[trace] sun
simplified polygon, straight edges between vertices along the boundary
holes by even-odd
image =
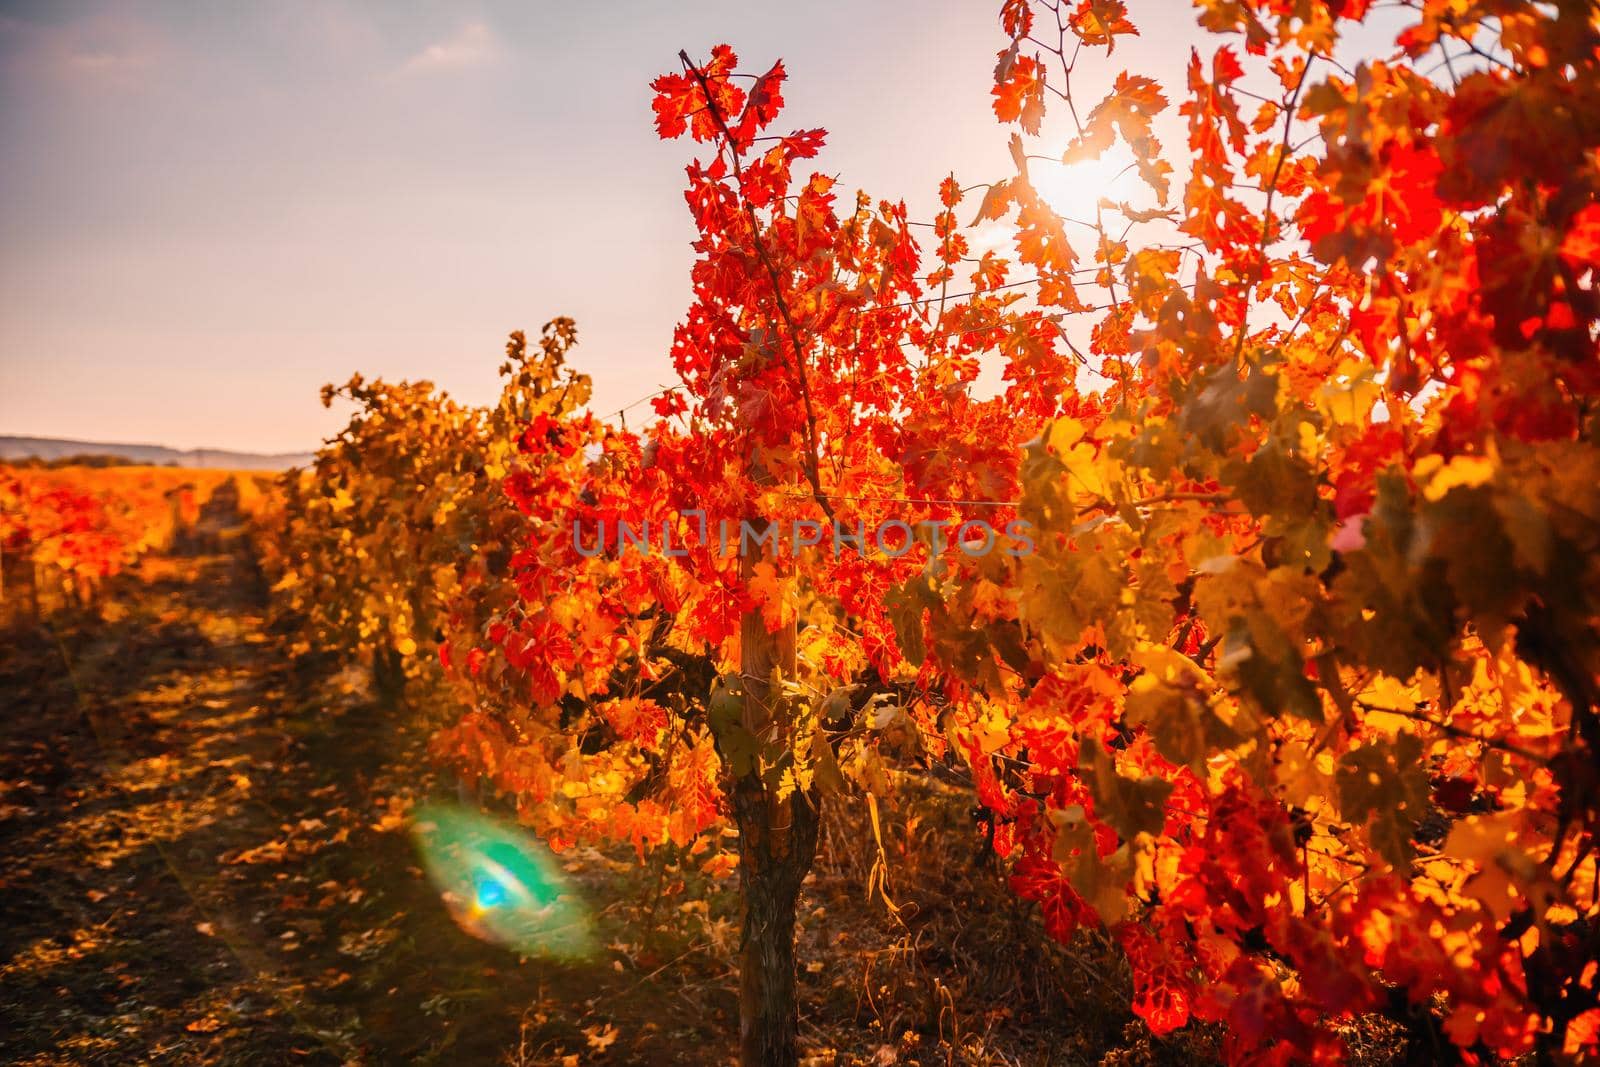
[[[1096,221],[1096,208],[1102,199],[1117,203],[1131,202],[1136,208],[1147,208],[1152,200],[1151,191],[1140,178],[1134,166],[1132,153],[1120,143],[1106,151],[1101,157],[1064,164],[1056,160],[1034,156],[1029,156],[1028,173],[1031,184],[1046,203],[1066,221],[1067,232],[1075,247],[1081,247],[1084,234],[1093,242],[1092,230],[1080,227],[1093,227]],[[967,235],[974,256],[992,251],[1009,256],[1018,231],[1013,221],[1006,219],[981,222]],[[1121,217],[1113,213],[1103,221],[1114,236],[1122,230]]]
[[[1132,154],[1119,145],[1097,158],[1067,164],[1034,158],[1029,163],[1029,178],[1041,197],[1062,217],[1093,224],[1096,214],[1096,206],[1102,198],[1118,203],[1136,198],[1142,185],[1132,164]]]

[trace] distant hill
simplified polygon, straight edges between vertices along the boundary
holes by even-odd
[[[179,450],[155,445],[106,443],[75,440],[0,435],[0,461],[16,461],[32,458],[47,462],[74,457],[116,457],[137,464],[240,470],[279,470],[310,464],[312,456],[306,453],[263,454],[212,449]]]

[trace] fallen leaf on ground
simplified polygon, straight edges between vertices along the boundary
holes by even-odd
[[[614,1043],[618,1035],[616,1027],[607,1023],[604,1027],[593,1027],[585,1028],[584,1032],[590,1048],[596,1051],[604,1051]]]

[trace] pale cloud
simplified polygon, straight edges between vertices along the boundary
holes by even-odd
[[[430,45],[406,61],[402,69],[408,73],[415,73],[476,67],[493,61],[499,50],[497,40],[486,24],[480,21],[465,23],[455,34]]]
[[[4,50],[6,66],[21,73],[76,87],[94,87],[124,90],[138,87],[156,63],[166,44],[149,25],[117,12],[102,12],[57,24],[32,22],[17,18],[0,18],[0,46]]]

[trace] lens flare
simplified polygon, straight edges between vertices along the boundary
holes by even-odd
[[[584,957],[592,951],[593,939],[589,913],[545,846],[519,827],[483,814],[442,805],[431,805],[419,810],[414,825],[414,838],[425,867],[459,925],[473,935],[530,956],[569,958]]]

